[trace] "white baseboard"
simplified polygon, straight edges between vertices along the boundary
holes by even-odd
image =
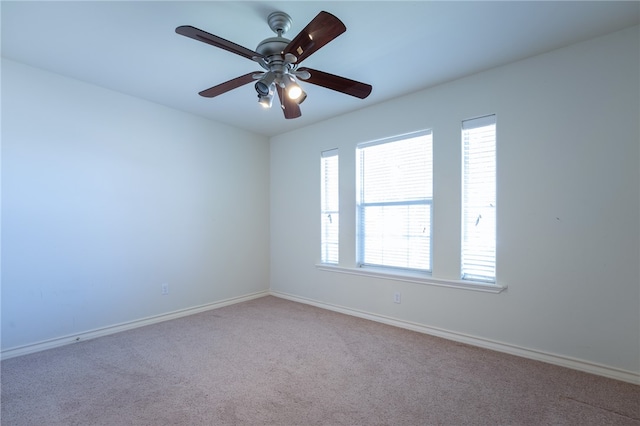
[[[578,359],[526,348],[438,328],[362,311],[276,291],[271,291],[270,294],[277,297],[318,307],[329,310],[394,326],[479,347],[548,363],[635,384],[640,384],[640,374],[635,372],[615,368]]]
[[[0,353],[0,359],[6,359],[37,352],[112,334],[128,330],[194,314],[266,296],[270,294],[268,290],[263,291],[219,301],[190,308],[175,311],[115,325],[52,339],[5,350]]]

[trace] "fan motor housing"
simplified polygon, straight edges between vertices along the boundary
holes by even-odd
[[[277,54],[281,54],[289,43],[291,41],[283,37],[272,37],[264,40],[257,45],[256,52],[267,57]]]

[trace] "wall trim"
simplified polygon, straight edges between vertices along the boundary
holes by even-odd
[[[252,293],[219,301],[148,317],[136,320],[64,336],[35,343],[3,350],[0,354],[0,359],[3,360],[75,343],[113,334],[120,332],[158,323],[191,315],[239,303],[271,295],[268,290]]]
[[[272,290],[270,294],[276,297],[317,307],[402,328],[479,347],[522,357],[555,365],[627,382],[640,385],[640,373],[620,369],[579,359],[518,346],[443,329],[359,310]]]

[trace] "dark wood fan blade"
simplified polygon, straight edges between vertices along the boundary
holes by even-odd
[[[276,85],[278,96],[280,100],[280,104],[283,110],[286,119],[292,119],[297,118],[301,116],[301,111],[299,105],[295,101],[290,99],[279,85]]]
[[[284,53],[291,53],[297,57],[297,63],[299,63],[347,30],[345,26],[336,16],[322,10],[285,48]]]
[[[179,34],[214,46],[242,56],[251,60],[254,57],[264,57],[264,56],[254,51],[227,40],[191,26],[178,26],[175,31]]]
[[[222,94],[246,84],[255,81],[253,75],[260,72],[252,72],[228,81],[199,92],[199,95],[211,98]]]
[[[308,68],[299,68],[298,71],[306,71],[310,73],[310,78],[302,81],[317,85],[356,97],[364,100],[372,91],[372,87],[371,85],[356,81],[343,77],[320,71]]]

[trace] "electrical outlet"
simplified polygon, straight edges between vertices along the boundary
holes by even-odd
[[[394,295],[394,303],[400,304],[401,302],[401,293],[399,292],[395,292]]]
[[[168,295],[169,293],[169,288],[168,283],[163,283],[161,289],[161,294],[164,295]]]

